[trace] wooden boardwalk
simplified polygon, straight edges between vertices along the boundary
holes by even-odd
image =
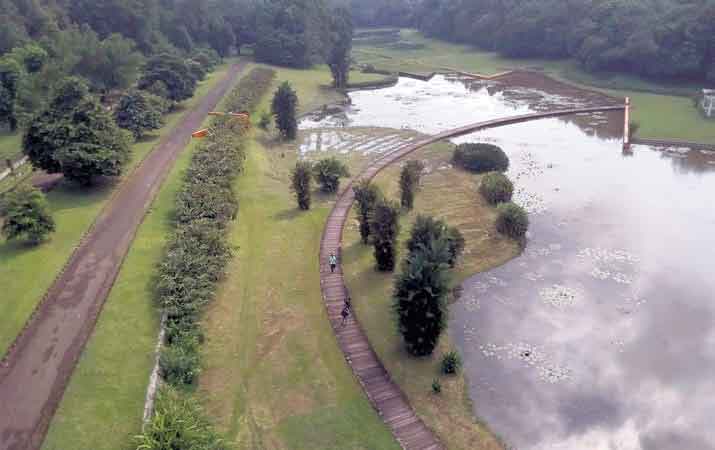
[[[625,106],[606,106],[591,108],[571,109],[521,115],[482,122],[451,130],[395,149],[373,162],[349,185],[340,194],[324,228],[320,251],[321,289],[328,317],[340,347],[369,400],[384,422],[388,425],[399,444],[406,450],[435,450],[444,448],[435,435],[415,413],[399,386],[393,382],[370,344],[366,335],[353,313],[343,327],[341,313],[348,293],[340,265],[333,274],[327,264],[330,253],[340,254],[343,229],[355,199],[352,187],[355,182],[372,179],[384,168],[415,151],[438,141],[487,129],[522,122],[579,113],[622,110]]]

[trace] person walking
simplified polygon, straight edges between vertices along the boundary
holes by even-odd
[[[329,263],[331,271],[331,273],[334,273],[337,266],[337,258],[335,254],[331,252],[330,256],[329,257]]]
[[[348,317],[349,319],[350,314],[350,310],[348,306],[345,306],[341,312],[342,321],[341,323],[341,327],[344,327],[346,324]]]

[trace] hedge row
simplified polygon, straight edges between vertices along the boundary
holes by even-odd
[[[168,244],[164,259],[160,267],[156,286],[157,302],[164,309],[167,319],[166,341],[160,356],[161,375],[169,384],[179,387],[193,384],[200,371],[199,347],[203,337],[199,322],[204,307],[214,298],[218,282],[224,274],[232,253],[226,238],[227,225],[237,216],[238,204],[233,183],[243,167],[245,124],[218,118],[211,125],[212,133],[195,152],[176,201],[175,218],[176,229]],[[267,91],[274,74],[268,69],[254,69],[240,81],[237,87],[229,94],[228,105],[230,109],[253,110]]]

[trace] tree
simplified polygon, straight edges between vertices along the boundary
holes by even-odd
[[[492,172],[487,174],[483,177],[479,187],[479,191],[486,201],[493,205],[511,201],[514,189],[513,183],[503,174],[499,172]]]
[[[432,242],[430,246],[420,245],[416,251],[410,253],[403,265],[401,274],[397,277],[394,292],[393,308],[398,318],[398,331],[402,336],[408,352],[415,357],[430,355],[434,350],[443,331],[446,327],[448,314],[447,295],[449,291],[449,282],[447,266],[444,262],[448,257],[448,246],[446,240],[437,240]]]
[[[311,205],[311,189],[312,173],[313,167],[311,163],[307,161],[299,161],[296,165],[292,172],[292,189],[297,199],[298,205],[301,210],[309,210]]]
[[[217,51],[221,57],[225,57],[229,55],[231,50],[236,42],[236,37],[230,25],[222,18],[216,18],[209,24],[209,32],[208,41],[212,48]]]
[[[404,166],[401,172],[400,182],[401,202],[401,206],[409,211],[413,208],[414,202],[415,192],[420,182],[422,170],[424,170],[424,165],[421,161],[411,160]]]
[[[380,199],[375,206],[370,223],[370,229],[376,262],[376,266],[379,271],[388,272],[393,271],[395,267],[397,238],[399,234],[399,205],[393,202],[384,199]]]
[[[430,247],[435,242],[444,240],[447,244],[448,252],[444,255],[446,259],[441,261],[451,267],[455,266],[458,259],[463,251],[465,246],[465,242],[463,237],[457,228],[448,226],[444,221],[436,219],[430,216],[418,215],[412,229],[410,237],[407,243],[407,248],[410,254],[417,252],[423,247]]]
[[[60,83],[48,108],[31,121],[23,140],[23,148],[34,167],[42,169],[50,173],[62,173],[68,179],[88,186],[96,176],[118,176],[129,159],[130,153],[129,139],[117,126],[109,113],[89,94],[86,84],[79,79],[70,77],[65,79]]]
[[[499,232],[516,239],[521,239],[525,236],[529,226],[529,222],[528,213],[521,207],[511,202],[499,204],[497,208],[498,213],[496,221],[496,227]]]
[[[291,86],[289,82],[285,81],[278,89],[275,93],[272,102],[272,113],[275,118],[275,122],[283,138],[290,140],[296,139],[297,133],[297,114],[298,98],[296,93]]]
[[[175,102],[179,102],[187,99],[193,96],[197,84],[197,80],[192,73],[187,62],[177,56],[166,53],[162,53],[153,57],[148,61],[143,74],[138,83],[139,89],[147,89],[153,86],[158,82],[163,83],[167,90],[167,98]]]
[[[313,166],[313,172],[316,179],[321,186],[321,190],[326,193],[336,193],[339,189],[341,177],[349,177],[350,175],[349,171],[346,165],[334,157],[330,157],[320,161]]]
[[[55,223],[48,210],[47,203],[44,195],[37,189],[31,186],[23,184],[13,191],[7,193],[2,206],[2,215],[5,217],[1,232],[9,240],[25,237],[30,243],[35,245],[41,242],[51,233],[55,231]]]
[[[384,197],[378,186],[366,180],[364,180],[353,187],[358,210],[359,228],[363,244],[369,244],[370,228],[370,221],[376,204]]]
[[[121,97],[115,113],[115,119],[118,126],[129,131],[134,135],[135,139],[141,138],[147,130],[157,130],[163,126],[163,120],[162,116],[166,109],[166,101],[161,98],[144,91],[134,89],[127,92]]]
[[[0,124],[5,123],[14,132],[17,128],[18,122],[15,111],[15,107],[18,90],[18,86],[22,75],[22,68],[15,59],[5,55],[5,57],[0,58]]]
[[[346,6],[339,6],[333,11],[331,19],[331,25],[332,45],[327,60],[329,66],[334,80],[334,88],[343,89],[347,87],[351,63],[350,58],[351,53],[354,28],[350,11]]]

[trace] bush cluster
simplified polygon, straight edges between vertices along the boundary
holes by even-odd
[[[492,172],[485,175],[482,179],[479,189],[479,191],[486,201],[494,205],[501,203],[510,202],[512,199],[514,188],[513,184],[504,174],[497,172]]]
[[[499,232],[516,239],[520,239],[524,237],[528,229],[529,223],[528,213],[521,207],[512,202],[500,204],[498,207],[498,214],[496,222],[496,227]]]
[[[256,108],[265,92],[267,92],[275,77],[275,71],[267,68],[260,67],[254,69],[245,77],[241,81],[237,89],[234,89],[227,99],[226,104],[227,109],[235,112],[250,111]]]
[[[230,122],[218,119],[213,123],[211,136],[195,151],[176,200],[175,219],[176,229],[167,246],[163,262],[160,266],[156,286],[157,301],[164,309],[167,320],[166,342],[160,357],[161,374],[168,383],[175,386],[181,386],[193,384],[200,371],[199,347],[202,337],[199,320],[203,307],[214,298],[217,285],[222,276],[231,256],[231,250],[226,239],[226,229],[230,221],[234,219],[238,210],[238,204],[233,187],[234,181],[242,169],[244,157],[243,138],[244,130],[233,127]],[[265,69],[256,69],[242,79],[231,95],[233,102],[248,110],[254,109],[269,86],[264,80]],[[236,91],[251,93],[240,96]]]
[[[492,144],[480,143],[468,143],[458,145],[454,152],[453,159],[454,164],[466,170],[477,173],[481,173],[493,171],[505,172],[509,167],[509,160],[507,156],[501,148]]]
[[[441,364],[441,370],[443,374],[448,375],[454,375],[461,369],[462,365],[462,360],[459,354],[455,351],[452,351],[445,354],[442,359]]]

